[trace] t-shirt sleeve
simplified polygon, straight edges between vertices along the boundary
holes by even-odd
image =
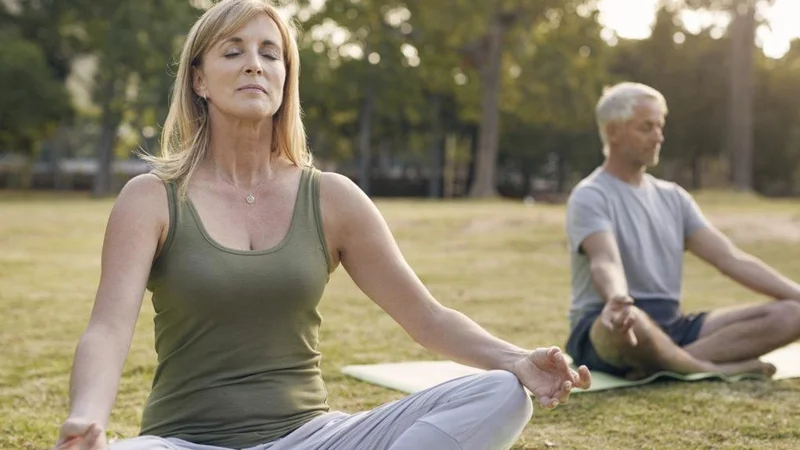
[[[580,246],[586,238],[595,233],[605,231],[612,232],[613,228],[606,201],[602,193],[592,188],[583,187],[573,192],[568,201],[566,226],[569,244],[571,251],[580,252]]]
[[[708,227],[709,223],[707,219],[703,214],[700,208],[692,196],[686,190],[679,186],[677,189],[678,191],[681,205],[681,209],[683,220],[683,225],[684,239],[688,239],[694,232]]]

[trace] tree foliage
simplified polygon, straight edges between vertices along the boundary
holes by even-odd
[[[697,187],[719,184],[733,166],[752,174],[752,187],[772,194],[800,192],[793,180],[800,165],[800,115],[795,101],[800,83],[798,44],[782,60],[770,60],[754,50],[753,39],[736,37],[761,22],[757,13],[747,27],[689,32],[678,19],[681,8],[704,9],[745,17],[752,5],[769,5],[769,0],[664,0],[649,39],[614,41],[599,24],[595,0],[566,0],[474,2],[470,0],[303,0],[281,3],[300,25],[301,98],[309,140],[320,164],[355,177],[367,192],[443,195],[444,178],[458,179],[462,187],[448,192],[465,193],[464,183],[469,183],[471,195],[525,195],[533,189],[568,190],[572,182],[602,161],[593,108],[605,85],[626,79],[650,84],[665,93],[670,109],[660,175]],[[89,55],[97,62],[91,82],[92,109],[79,111],[81,123],[94,122],[95,154],[102,168],[95,187],[98,194],[114,191],[109,168],[116,152],[125,155],[138,145],[155,150],[158,128],[165,115],[177,51],[192,21],[202,12],[187,0],[140,1],[136,0],[20,0],[17,11],[0,10],[6,52],[0,57],[0,77],[15,88],[0,93],[0,145],[33,148],[58,124],[68,127],[70,111],[63,85],[76,58]],[[740,160],[731,143],[751,140],[754,151]],[[30,107],[20,106],[19,92],[24,92]],[[743,130],[752,121],[752,140]]]

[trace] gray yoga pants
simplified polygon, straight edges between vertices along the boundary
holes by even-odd
[[[425,449],[448,450],[507,450],[513,445],[530,419],[533,410],[531,400],[515,376],[507,371],[489,371],[482,374],[469,376],[450,381],[368,411],[350,415],[340,412],[331,412],[315,418],[281,439],[252,447],[246,450],[416,450]],[[110,446],[110,450],[231,450],[220,447],[196,444],[179,439],[150,436],[141,436],[136,438],[119,441]]]

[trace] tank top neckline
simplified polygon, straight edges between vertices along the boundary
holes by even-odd
[[[294,203],[291,217],[289,227],[282,239],[274,245],[265,249],[255,250],[244,250],[231,248],[221,244],[212,237],[208,232],[191,198],[187,194],[186,202],[196,225],[205,241],[217,249],[227,253],[250,256],[254,256],[267,254],[276,252],[287,245],[297,226],[297,218],[299,209],[303,199],[303,193],[309,172],[308,168],[303,168],[300,178],[299,184]]]

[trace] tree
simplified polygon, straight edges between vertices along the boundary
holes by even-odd
[[[585,4],[569,3],[559,8],[550,9],[543,20],[528,30],[528,37],[522,39],[529,44],[513,46],[509,51],[510,61],[508,71],[517,75],[507,82],[502,102],[525,126],[517,126],[518,145],[505,148],[500,154],[526,162],[529,167],[525,172],[528,178],[545,175],[554,179],[556,192],[564,192],[569,188],[568,183],[574,170],[582,171],[594,167],[602,158],[594,118],[594,106],[604,86],[610,81],[607,72],[610,49],[600,37],[601,28],[596,19],[597,12]],[[524,128],[530,129],[529,139],[523,139]],[[540,167],[539,174],[534,168],[537,163]],[[541,169],[549,171],[546,175]]]
[[[15,29],[23,39],[36,43],[43,56],[49,71],[54,78],[60,81],[65,81],[70,74],[72,61],[75,57],[87,49],[80,28],[76,23],[80,14],[78,6],[83,0],[78,0],[67,2],[56,0],[17,0],[15,1],[0,1],[0,29]]]
[[[753,131],[754,63],[756,20],[756,0],[741,0],[732,4],[731,11],[733,17],[730,27],[730,101],[728,126],[729,149],[732,161],[731,174],[733,185],[738,189],[748,191],[753,189]]]
[[[0,32],[0,39],[3,43],[3,50],[0,54],[0,86],[4,86],[0,98],[0,150],[23,153],[29,155],[35,154],[39,142],[53,131],[59,120],[68,116],[70,112],[69,99],[65,88],[48,65],[44,54],[37,45],[21,37],[19,33],[12,29],[5,29]]]
[[[80,4],[81,16],[85,18],[82,25],[87,37],[88,51],[97,56],[98,64],[95,78],[94,101],[99,107],[100,133],[96,148],[98,167],[93,187],[93,195],[100,196],[111,194],[114,187],[111,169],[120,126],[126,118],[126,114],[141,114],[143,105],[137,98],[160,93],[160,99],[150,99],[163,105],[167,102],[165,88],[169,83],[169,64],[197,11],[186,0],[167,0],[156,2],[143,2],[135,0],[88,0]]]
[[[412,17],[417,17],[422,29],[423,39],[441,55],[454,54],[461,56],[460,67],[440,68],[450,73],[455,69],[460,69],[461,84],[474,86],[470,90],[479,96],[478,139],[474,164],[476,173],[469,192],[472,197],[486,197],[496,195],[496,175],[499,146],[501,89],[509,75],[503,68],[510,51],[517,47],[529,45],[531,34],[527,31],[565,10],[573,10],[578,4],[590,9],[594,2],[577,0],[532,2],[520,0],[505,0],[493,2],[472,2],[466,0],[434,3],[417,0],[409,0],[407,5]],[[436,37],[447,35],[447,39],[425,40],[428,35]],[[478,83],[473,83],[471,79],[472,74]]]
[[[651,36],[645,40],[621,41],[613,51],[614,57],[609,69],[615,79],[641,82],[653,86],[664,94],[669,108],[662,156],[667,164],[661,170],[670,166],[675,170],[666,170],[668,179],[683,179],[683,174],[689,172],[688,178],[694,188],[702,187],[704,174],[702,169],[704,162],[717,158],[722,152],[723,142],[720,138],[725,125],[727,90],[719,81],[727,76],[727,41],[712,38],[710,30],[705,30],[696,35],[686,32],[678,19],[678,10],[662,6],[658,12]]]
[[[96,150],[98,165],[93,191],[95,195],[107,195],[113,191],[111,168],[120,126],[126,122],[153,125],[165,111],[169,83],[169,63],[179,47],[180,40],[196,16],[196,11],[187,0],[164,0],[153,2],[130,0],[72,0],[68,2],[52,0],[19,0],[12,9],[9,2],[0,2],[0,25],[11,25],[20,30],[22,37],[36,42],[48,69],[39,73],[51,73],[55,80],[63,83],[70,73],[73,60],[79,55],[93,55],[97,61],[94,81],[93,100],[98,109],[100,129]],[[42,105],[58,106],[59,102],[46,102]],[[33,88],[30,92],[44,93]]]
[[[755,131],[754,136],[755,146],[758,150],[754,155],[754,187],[761,193],[772,195],[797,195],[800,191],[800,185],[797,181],[800,174],[800,106],[797,101],[800,95],[800,40],[796,40],[787,54],[779,60],[773,60],[763,56],[756,59],[755,108],[760,113],[755,116]]]
[[[728,138],[726,143],[731,161],[731,180],[736,188],[742,190],[753,190],[753,144],[754,126],[753,115],[755,35],[758,22],[756,9],[759,4],[772,4],[775,0],[684,0],[689,7],[729,12],[731,19],[728,31],[730,40],[729,69]]]
[[[327,0],[321,9],[304,21],[305,30],[301,42],[303,100],[312,139],[317,136],[317,149],[322,135],[328,145],[333,135],[349,137],[357,151],[348,153],[357,157],[359,186],[367,193],[371,193],[372,168],[377,164],[373,149],[376,142],[383,148],[406,145],[412,138],[406,130],[416,127],[421,120],[420,113],[424,84],[420,82],[416,59],[410,38],[401,25],[404,21],[395,17],[404,11],[399,3],[379,0],[365,0],[355,3],[345,0]],[[341,38],[318,34],[323,28],[335,28]]]
[[[31,156],[31,162],[42,155],[46,139],[56,139],[75,115],[64,84],[70,72],[71,61],[79,49],[79,42],[69,28],[73,10],[68,2],[19,0],[15,2],[0,2],[0,33],[4,48],[0,70],[4,89],[0,97],[0,149],[25,153]],[[23,185],[31,179],[24,176]]]

